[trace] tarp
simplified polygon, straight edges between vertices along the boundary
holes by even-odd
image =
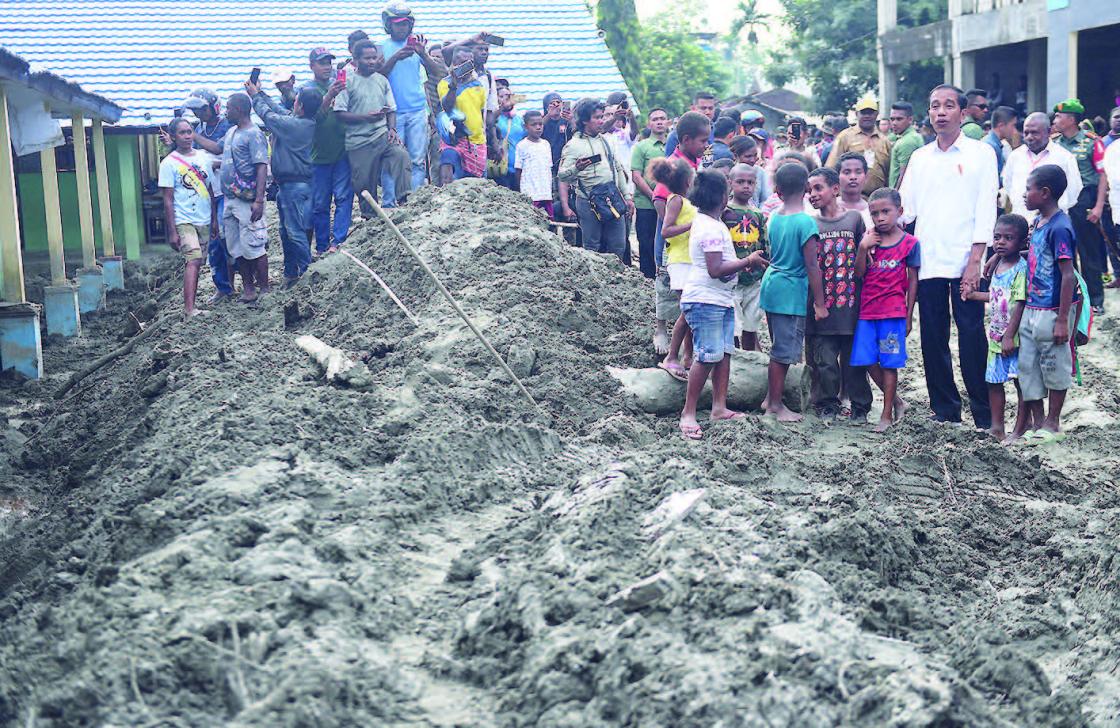
[[[39,100],[24,104],[16,97],[13,103],[9,103],[9,123],[12,142],[15,154],[20,156],[37,152],[64,144],[64,136],[58,120],[54,119]]]

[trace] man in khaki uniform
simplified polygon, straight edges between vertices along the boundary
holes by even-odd
[[[878,102],[871,96],[865,96],[856,103],[857,125],[844,130],[837,135],[825,165],[836,169],[841,155],[850,152],[862,154],[867,161],[868,169],[867,177],[862,191],[864,196],[868,196],[877,189],[887,186],[890,172],[890,160],[891,144],[886,135],[880,132],[877,125],[879,106]]]

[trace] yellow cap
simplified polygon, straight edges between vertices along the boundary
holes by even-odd
[[[856,103],[854,108],[858,112],[867,109],[878,111],[879,109],[879,105],[875,97],[868,94],[860,98]]]

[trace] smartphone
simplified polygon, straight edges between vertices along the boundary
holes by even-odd
[[[183,116],[184,112],[183,108],[179,107],[181,108],[178,108],[174,109],[173,114],[174,118],[178,118]]]
[[[596,164],[602,161],[602,154],[596,154],[589,157],[583,158],[593,164]]]
[[[345,68],[342,68],[337,71],[336,78],[337,82],[345,86],[347,77]]]
[[[801,125],[800,122],[791,122],[788,128],[788,136],[796,138],[800,138],[802,133]]]
[[[504,46],[504,37],[499,36],[488,33],[482,33],[481,37],[484,42],[491,45]]]
[[[453,73],[457,81],[461,81],[469,78],[475,69],[474,61],[469,60],[453,68]]]
[[[252,84],[257,85],[259,84],[259,81],[261,70],[259,67],[253,67],[249,79]]]
[[[572,108],[572,105],[570,101],[562,101],[562,110],[566,112],[570,112]]]
[[[408,36],[406,40],[406,47],[414,47],[419,45],[419,39],[417,35],[413,34]]]

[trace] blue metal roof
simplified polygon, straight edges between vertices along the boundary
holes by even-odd
[[[259,65],[266,80],[273,69],[292,68],[300,81],[310,77],[307,61],[309,50],[320,45],[344,55],[347,34],[361,27],[375,40],[383,36],[380,17],[383,2],[345,0],[214,0],[205,3],[180,0],[0,0],[0,42],[36,66],[43,66],[124,107],[122,126],[148,126],[165,122],[191,89],[205,85],[224,97],[240,89],[251,68]],[[488,67],[496,76],[508,78],[514,90],[529,97],[523,108],[537,107],[545,91],[556,90],[568,97],[599,96],[627,87],[583,0],[411,0],[417,31],[432,40],[457,40],[484,30],[506,38],[505,47],[492,47]]]

